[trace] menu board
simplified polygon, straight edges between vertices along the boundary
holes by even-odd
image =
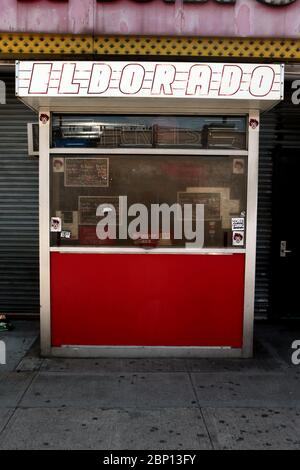
[[[92,158],[65,158],[65,179],[64,183],[66,187],[108,187],[109,183],[109,158],[100,158],[94,157]]]
[[[182,206],[185,204],[191,204],[192,208],[193,220],[197,219],[196,218],[196,204],[203,204],[205,213],[205,221],[213,221],[220,220],[221,216],[221,197],[220,193],[190,192],[178,192],[178,203]]]
[[[119,225],[119,196],[79,196],[79,223],[82,225],[95,225],[99,222],[99,218],[96,214],[98,206],[103,204],[112,205],[114,206],[116,213],[116,221]]]

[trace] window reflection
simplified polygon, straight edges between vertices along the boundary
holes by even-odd
[[[204,206],[204,248],[220,248],[245,247],[244,237],[246,212],[247,170],[247,157],[223,156],[135,155],[92,155],[51,155],[51,217],[61,219],[63,231],[70,231],[70,237],[63,238],[57,233],[52,234],[52,246],[87,246],[144,247],[185,248],[188,241],[183,234],[181,239],[176,238],[174,231],[174,218],[183,224],[183,215],[172,215],[171,227],[167,230],[161,223],[154,238],[151,233],[151,207],[156,204],[165,204],[169,207],[176,203],[183,209],[185,204],[191,205],[192,209],[188,217],[196,227],[196,204]],[[126,231],[134,218],[127,213],[125,223],[120,208],[120,197],[125,197],[128,208],[134,204],[143,204],[146,209],[148,216],[145,236],[123,239],[120,235],[120,228],[125,224]],[[100,240],[97,236],[97,225],[101,218],[96,209],[103,204],[109,212],[113,206],[116,216],[115,224],[116,232],[116,239]],[[236,224],[235,233],[233,227],[233,219]]]
[[[52,147],[61,148],[69,147],[74,148],[167,148],[242,149],[246,149],[246,137],[245,118],[240,116],[166,116],[116,115],[112,116],[98,115],[54,115],[52,129]]]

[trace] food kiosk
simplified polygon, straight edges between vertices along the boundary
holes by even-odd
[[[183,62],[22,61],[16,63],[16,95],[27,105],[38,112],[39,121],[41,350],[43,355],[89,357],[105,356],[124,357],[164,356],[183,357],[248,357],[252,355],[256,248],[256,230],[260,115],[283,99],[283,64],[266,64]]]

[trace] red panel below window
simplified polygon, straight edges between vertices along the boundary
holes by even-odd
[[[69,345],[126,345],[165,346],[229,346],[238,348],[242,346],[244,282],[244,255],[240,254],[230,255],[140,254],[69,254],[51,253],[51,276],[52,342],[53,346]]]

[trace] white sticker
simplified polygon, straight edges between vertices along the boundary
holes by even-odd
[[[258,130],[259,125],[259,121],[258,120],[254,118],[250,118],[249,121],[249,125],[252,130]]]
[[[50,227],[50,231],[53,232],[61,232],[62,229],[61,218],[57,217],[52,217],[51,220]]]
[[[242,231],[234,231],[232,235],[232,245],[235,246],[244,246],[244,232]]]
[[[61,233],[61,238],[70,239],[71,239],[71,231],[67,230],[63,230]]]
[[[63,173],[64,171],[64,158],[54,157],[53,160],[53,172],[56,173]]]
[[[72,240],[78,239],[78,211],[56,211],[56,216],[62,220],[62,231],[70,232]],[[62,239],[63,237],[61,233]],[[63,238],[67,238],[66,236]]]
[[[232,231],[239,230],[243,231],[244,229],[245,231],[245,221],[244,217],[236,217],[231,219],[232,225]]]
[[[239,159],[237,158],[233,160],[233,174],[236,174],[241,175],[245,173],[245,162],[243,159]]]

